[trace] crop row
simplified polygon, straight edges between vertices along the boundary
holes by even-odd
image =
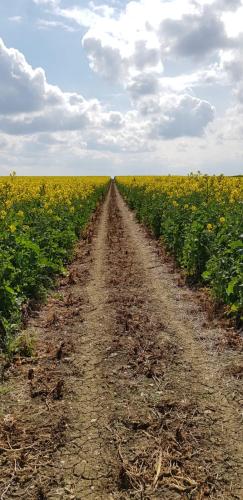
[[[186,177],[118,177],[116,181],[120,190],[140,221],[147,225],[162,242],[174,257],[177,263],[184,271],[190,283],[198,283],[211,289],[211,293],[216,302],[225,306],[226,313],[236,318],[237,322],[242,322],[243,314],[243,178],[237,178],[195,175]]]
[[[109,181],[108,178],[83,177],[55,178],[22,178],[12,176],[8,178],[0,178],[0,347],[5,348],[14,331],[16,331],[21,321],[21,310],[23,305],[43,299],[46,293],[46,289],[52,285],[56,275],[65,271],[64,267],[72,256],[74,245],[89,221],[92,213],[105,192]]]

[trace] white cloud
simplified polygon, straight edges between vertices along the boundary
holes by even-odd
[[[159,101],[153,98],[149,101],[142,102],[140,106],[140,111],[143,116],[146,116],[152,118],[149,125],[150,133],[150,137],[154,139],[162,138],[165,139],[172,139],[180,137],[200,137],[203,133],[206,127],[214,118],[214,108],[207,102],[188,95],[177,96],[175,95],[168,95],[165,97],[161,97]]]
[[[225,150],[231,148],[231,153],[239,155],[243,160],[243,155],[241,146],[243,139],[243,99],[242,101],[228,108],[224,116],[215,120],[215,122],[210,125],[208,130],[209,136],[214,137],[216,142],[220,146]]]
[[[158,70],[162,70],[163,68],[161,64],[159,51],[159,47],[152,47],[154,46],[149,47],[146,40],[139,40],[135,42],[134,53],[132,59],[132,63],[133,61],[135,67],[138,71],[142,71],[148,68],[154,68],[158,67]]]
[[[159,82],[157,74],[144,72],[135,76],[127,86],[127,89],[131,96],[133,100],[137,100],[144,96],[149,95],[153,95],[158,94],[159,90]]]
[[[95,124],[97,120],[101,120],[102,113],[100,104],[96,99],[90,100],[86,100],[80,94],[63,92],[56,86],[50,85],[47,81],[45,73],[42,68],[33,69],[27,62],[22,53],[15,49],[6,47],[0,38],[0,70],[1,74],[0,89],[0,130],[14,135],[31,134],[44,131],[73,130],[81,130],[90,125],[90,123]]]
[[[121,129],[124,124],[124,118],[121,112],[111,112],[104,115],[103,122],[102,122],[105,127],[112,129]]]
[[[242,1],[240,0],[216,0],[215,5],[216,3],[216,8],[217,6],[220,10],[227,11],[234,11],[238,10],[241,6],[242,5]]]
[[[207,56],[220,49],[229,47],[232,42],[227,36],[224,24],[214,10],[210,7],[205,7],[204,9],[195,14],[185,15],[179,20],[168,19],[163,21],[161,24],[160,30],[162,46],[166,53],[173,53],[178,56],[194,58],[196,61]]]
[[[232,12],[227,11],[223,12],[222,16],[222,20],[224,23],[226,31],[229,37],[236,38],[243,33],[243,9],[242,2],[238,2],[240,5],[236,12]]]
[[[221,57],[221,61],[222,67],[226,73],[231,84],[233,94],[236,99],[241,103],[243,103],[243,62],[242,64],[243,58],[243,39],[241,46],[239,46],[238,50],[232,50],[222,54]]]
[[[60,21],[49,20],[45,19],[38,19],[37,24],[38,29],[43,30],[49,30],[55,28],[60,28],[68,32],[75,32],[76,30],[73,26],[66,24]]]
[[[158,87],[157,73],[142,72],[138,71],[126,79],[127,89],[130,93],[135,109],[127,113],[122,113],[103,109],[100,103],[95,99],[87,100],[78,94],[62,92],[60,88],[49,84],[42,68],[33,69],[27,62],[24,56],[16,49],[7,48],[1,40],[0,45],[0,68],[2,77],[0,85],[0,129],[4,132],[14,136],[36,134],[43,132],[82,131],[83,137],[88,136],[90,131],[98,137],[97,144],[106,147],[125,149],[125,142],[127,148],[138,149],[139,143],[142,149],[149,148],[148,140],[155,137],[174,138],[186,135],[201,135],[208,123],[213,117],[213,107],[208,103],[187,95],[163,95],[162,88]],[[122,67],[117,50],[107,46],[108,55],[100,44],[101,57],[93,62],[99,65],[99,72],[107,76],[108,66],[111,78],[113,73],[118,74]],[[150,70],[149,61],[144,44],[136,44],[136,52],[140,46],[143,56],[138,60],[135,52],[136,65]],[[86,43],[94,43],[94,40],[86,39]],[[93,50],[97,51],[97,45],[94,44]],[[152,101],[148,100],[149,96],[153,96]],[[154,64],[152,55],[150,64]],[[155,57],[154,66],[158,63]],[[124,67],[124,76],[126,71]]]
[[[0,72],[1,76],[0,85],[0,113],[5,114],[12,114],[37,111],[47,106],[61,104],[63,100],[63,95],[59,88],[48,84],[46,80],[45,71],[41,68],[33,69],[27,62],[23,54],[13,48],[7,48],[0,38]]]
[[[33,2],[37,5],[41,5],[53,7],[57,7],[59,5],[60,1],[61,0],[33,0]]]
[[[112,8],[97,8],[91,1],[89,9],[77,7],[73,8],[59,8],[54,9],[56,15],[65,17],[87,28],[82,43],[88,58],[91,70],[105,79],[118,82],[128,93],[132,99],[137,99],[145,93],[160,93],[165,91],[166,87],[171,91],[180,88],[181,92],[188,92],[192,87],[204,85],[225,83],[226,74],[221,63],[222,53],[231,50],[236,50],[238,41],[230,36],[223,15],[234,15],[236,20],[239,13],[240,1],[210,0],[206,1],[178,0],[165,1],[159,0],[138,0],[129,2],[120,10]],[[184,64],[190,71],[181,73],[181,59],[187,60]],[[168,66],[173,67],[174,72],[173,76],[168,75]]]
[[[88,126],[91,122],[89,114],[93,114],[86,104],[80,106],[74,107],[70,105],[70,102],[66,102],[64,106],[58,106],[41,112],[37,114],[28,115],[24,114],[19,117],[12,118],[0,116],[0,128],[7,133],[15,135],[35,134],[43,131],[48,132],[52,132],[64,130],[81,130]]]
[[[83,42],[83,46],[87,53],[89,58],[90,66],[92,70],[108,80],[121,81],[125,78],[126,70],[126,61],[122,57],[120,53],[118,48],[113,47],[109,45],[103,45],[102,41],[98,39],[94,38],[84,37]]]
[[[61,0],[35,0],[35,2],[48,5],[56,19],[62,18],[85,28],[86,32],[82,40],[82,44],[88,58],[91,70],[106,80],[119,83],[128,93],[132,99],[138,99],[140,94],[162,92],[170,85],[169,91],[179,90],[183,93],[190,91],[190,87],[219,83],[222,84],[225,79],[224,69],[221,63],[221,57],[223,53],[231,49],[235,50],[238,40],[229,33],[229,26],[242,22],[241,9],[242,2],[238,0],[139,0],[128,1],[124,4],[115,1],[111,4],[96,5],[95,1],[90,2],[88,7],[81,7],[76,4],[64,7]],[[190,71],[181,73],[181,59],[188,60],[184,64]],[[166,74],[167,67],[173,65],[174,71],[173,76]]]
[[[101,20],[106,19],[107,13],[103,19],[104,12],[99,13],[94,8],[92,9],[76,7],[76,6],[66,9],[59,7],[59,6],[55,8],[55,14],[66,19],[66,20],[70,20],[75,22],[79,25],[88,28],[96,24]]]
[[[227,151],[226,143],[242,149],[241,125],[243,96],[243,74],[242,65],[243,43],[243,8],[241,0],[145,0],[98,2],[92,1],[83,8],[81,2],[58,0],[32,0],[47,14],[40,18],[40,9],[36,9],[39,18],[36,22],[38,29],[45,30],[60,28],[67,31],[79,30],[83,33],[82,46],[95,80],[97,75],[112,84],[116,83],[116,91],[121,93],[120,107],[113,108],[104,95],[103,104],[96,99],[86,99],[77,93],[64,92],[58,87],[50,84],[43,69],[31,67],[20,52],[0,44],[0,129],[4,137],[2,149],[10,152],[9,144],[26,158],[26,166],[34,154],[42,152],[54,160],[55,155],[75,163],[81,158],[90,162],[109,162],[113,165],[134,166],[137,161],[141,166],[156,165],[191,165],[196,164],[201,168],[198,162],[219,163],[234,158],[233,151]],[[223,106],[217,94],[230,88],[232,92],[231,112],[222,111]],[[219,102],[220,118],[217,108]],[[230,126],[233,132],[230,136]]]
[[[12,16],[8,18],[9,21],[17,23],[21,23],[23,19],[23,17],[21,16]]]

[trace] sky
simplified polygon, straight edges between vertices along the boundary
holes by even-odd
[[[0,0],[0,176],[16,171],[18,175],[147,175],[186,174],[199,171],[203,173],[232,175],[243,174],[243,0],[110,0],[106,2],[98,0]]]

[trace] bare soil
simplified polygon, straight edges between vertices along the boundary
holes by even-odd
[[[11,365],[5,366],[0,393],[1,406],[0,413],[0,499],[53,500],[191,499],[243,499],[242,391],[243,355],[239,335],[231,329],[224,330],[216,319],[209,320],[195,293],[182,284],[179,276],[161,256],[159,246],[137,222],[113,184],[98,216],[93,222],[85,240],[81,240],[68,274],[40,311],[31,317],[25,333],[36,336],[35,352],[32,358],[16,357]]]

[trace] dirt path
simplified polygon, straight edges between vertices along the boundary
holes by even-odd
[[[27,332],[34,332],[38,339],[35,358],[31,360],[18,360],[6,373],[2,393],[2,426],[0,450],[2,454],[2,472],[0,476],[1,498],[85,500],[160,499],[243,499],[242,388],[238,379],[232,376],[243,364],[241,353],[227,345],[225,332],[216,325],[209,324],[192,292],[185,287],[178,287],[178,277],[158,255],[157,243],[148,238],[124,203],[116,189],[112,186],[98,219],[86,242],[81,242],[69,275],[39,314],[31,320]]]
[[[84,320],[81,325],[78,319],[73,327],[73,334],[76,338],[75,355],[74,360],[79,371],[66,381],[66,388],[68,393],[74,392],[70,404],[69,423],[67,444],[60,452],[60,462],[64,471],[63,480],[65,487],[59,487],[51,492],[50,498],[69,498],[68,493],[74,498],[86,499],[91,498],[107,498],[105,491],[109,490],[109,482],[112,470],[112,449],[110,453],[109,438],[107,429],[112,409],[112,387],[106,381],[103,375],[103,365],[110,346],[113,322],[109,311],[106,306],[107,296],[104,277],[104,263],[106,255],[106,246],[108,207],[108,198],[104,204],[99,223],[90,248],[90,276],[84,290],[79,283],[72,287],[72,297],[78,301],[80,297],[86,296],[86,305],[83,309]]]

